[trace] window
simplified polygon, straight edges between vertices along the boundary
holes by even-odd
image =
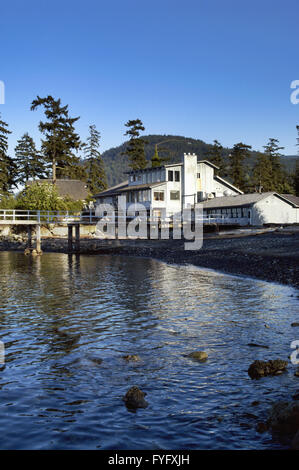
[[[180,191],[170,191],[170,200],[179,200],[180,198]]]
[[[168,172],[168,181],[173,181],[173,172],[174,171],[170,170]]]
[[[201,177],[200,173],[197,173],[197,179],[200,179]]]
[[[180,181],[180,171],[175,171],[175,181],[178,182]]]
[[[164,201],[164,191],[157,191],[155,192],[154,193],[154,201]]]

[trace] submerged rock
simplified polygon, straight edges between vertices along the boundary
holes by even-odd
[[[202,351],[195,351],[188,354],[187,357],[200,361],[206,361],[208,358],[208,354],[206,352]]]
[[[250,366],[248,370],[248,375],[253,379],[257,379],[265,376],[278,375],[282,373],[286,368],[288,363],[283,360],[278,359],[274,360],[270,360],[266,362],[258,360],[254,361]]]
[[[298,367],[294,374],[294,376],[299,377],[299,369]]]
[[[263,422],[258,422],[256,427],[256,431],[259,433],[263,433],[267,431],[268,430],[268,426],[267,423]]]
[[[123,398],[124,401],[127,407],[127,408],[134,409],[141,408],[145,408],[148,406],[148,402],[143,398],[146,396],[146,393],[141,390],[136,386],[132,386],[134,387],[131,387]]]
[[[299,327],[299,323],[297,322],[295,322],[291,324],[291,327]]]
[[[295,402],[276,402],[272,407],[267,422],[268,426],[274,431],[282,435],[290,436],[294,436],[298,432],[299,428],[299,404]]]
[[[252,347],[256,347],[261,348],[269,349],[269,346],[265,345],[255,344],[257,343],[248,343],[248,346]]]
[[[137,362],[141,360],[139,356],[137,355],[126,355],[122,357],[124,358],[122,359],[124,359],[128,362]]]

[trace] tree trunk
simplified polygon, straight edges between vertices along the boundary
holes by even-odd
[[[53,160],[52,165],[52,182],[54,186],[56,183],[56,162],[57,161]]]

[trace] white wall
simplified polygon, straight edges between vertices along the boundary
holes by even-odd
[[[275,224],[290,224],[299,222],[298,218],[299,214],[298,210],[274,195],[272,195],[254,204],[252,211],[252,225]]]
[[[202,191],[207,194],[210,193],[215,192],[214,189],[214,168],[204,163],[201,163],[197,164],[197,173],[200,173],[200,180],[197,181],[197,191]]]
[[[187,207],[190,205],[194,206],[194,202],[197,202],[196,198],[197,190],[197,157],[195,154],[191,155],[187,154],[184,154],[183,177],[182,185],[183,189],[183,195],[182,193],[183,201],[183,207]],[[195,194],[195,199],[194,197]]]
[[[214,189],[211,191],[216,193],[216,197],[222,197],[226,191],[230,193],[232,195],[236,195],[240,194],[240,193],[226,186],[220,182],[215,180],[213,180]]]

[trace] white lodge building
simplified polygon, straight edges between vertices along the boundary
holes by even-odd
[[[160,167],[128,172],[128,181],[113,187],[94,196],[96,199],[96,204],[111,204],[117,207],[117,197],[121,195],[126,195],[127,207],[133,203],[141,203],[151,211],[151,215],[160,217],[161,213],[161,209],[165,209],[167,218],[187,207],[194,207],[195,203],[210,199],[226,196],[241,195],[243,192],[215,174],[218,167],[206,160],[198,161],[196,154],[184,154],[183,163],[165,165]]]
[[[210,221],[221,224],[229,224],[245,226],[261,226],[267,224],[290,224],[299,223],[299,198],[291,195],[281,195],[274,192],[245,194],[227,181],[214,174],[218,167],[206,160],[197,161],[197,156],[193,154],[184,154],[183,163],[165,165],[160,167],[128,172],[128,181],[122,183],[94,196],[97,204],[112,204],[117,210],[118,196],[125,195],[127,208],[135,203],[141,203],[147,208],[150,215],[158,217],[163,216],[170,217],[188,207],[194,208],[197,203],[203,203],[203,217],[208,224]]]

